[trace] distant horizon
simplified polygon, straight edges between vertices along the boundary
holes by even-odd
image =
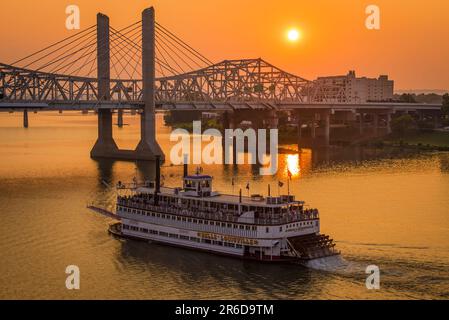
[[[401,94],[405,93],[412,94],[434,94],[443,95],[447,93],[449,94],[449,90],[439,89],[395,89],[394,92],[396,94]]]

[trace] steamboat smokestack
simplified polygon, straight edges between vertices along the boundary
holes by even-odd
[[[186,155],[184,155],[184,171],[183,176],[184,178],[188,176],[188,156]]]
[[[160,165],[161,157],[162,156],[158,155],[156,157],[156,180],[155,193],[156,195],[160,193],[161,178],[160,169]]]

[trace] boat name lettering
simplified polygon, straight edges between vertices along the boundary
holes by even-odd
[[[200,232],[198,234],[199,237],[206,239],[218,241],[222,241],[240,244],[249,245],[258,245],[258,241],[253,239],[237,237],[233,236],[221,236],[216,234]]]

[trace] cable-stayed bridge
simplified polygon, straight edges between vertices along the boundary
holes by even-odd
[[[93,108],[97,105],[119,108],[139,108],[143,105],[142,54],[142,22],[140,21],[120,30],[110,27],[107,36],[99,38],[97,26],[92,26],[74,35],[9,64],[0,63],[0,88],[3,96],[2,103],[12,107],[28,103],[42,106],[46,104],[64,109]],[[311,82],[281,70],[261,59],[228,60],[218,63],[212,62],[163,26],[155,22],[155,96],[157,107],[166,109],[189,105],[193,108],[203,106],[214,109],[228,103],[244,104],[255,103],[264,107],[281,102],[304,102],[311,101],[313,95]],[[106,101],[100,97],[98,90],[98,68],[104,65],[110,68],[109,97]]]

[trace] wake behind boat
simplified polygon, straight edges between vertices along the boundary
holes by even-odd
[[[255,195],[248,197],[242,196],[242,191],[238,196],[218,193],[213,190],[213,177],[198,172],[189,176],[187,165],[184,166],[183,186],[178,188],[161,187],[160,178],[160,162],[156,160],[156,181],[139,185],[135,182],[128,187],[120,183],[118,189],[131,190],[131,194],[117,196],[116,214],[93,206],[89,208],[103,215],[120,220],[109,228],[110,233],[122,237],[150,241],[246,259],[270,262],[303,262],[341,254],[335,248],[335,243],[329,236],[320,234],[320,217],[317,209],[308,209],[303,201],[297,201],[293,195],[283,195],[278,197]]]

